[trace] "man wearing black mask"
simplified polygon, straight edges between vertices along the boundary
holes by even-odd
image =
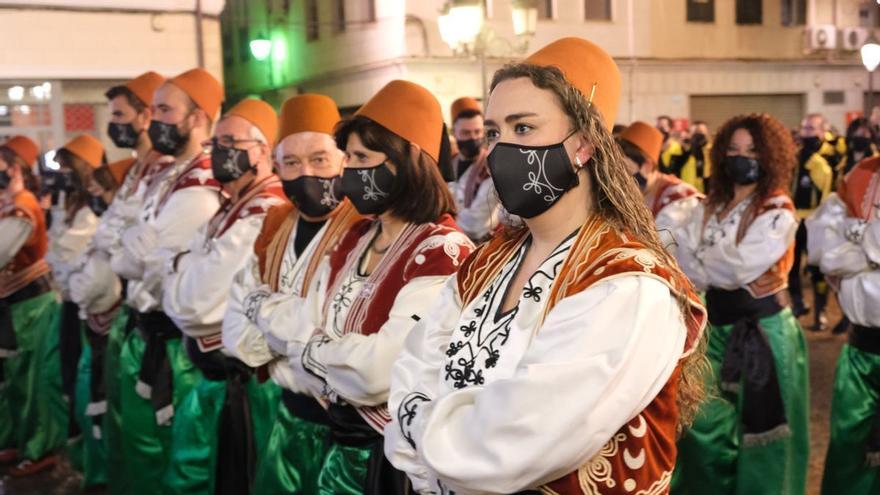
[[[470,97],[463,97],[454,101],[451,107],[452,125],[453,134],[458,144],[459,152],[452,160],[456,178],[450,185],[458,212],[457,222],[461,228],[473,241],[477,242],[487,238],[498,223],[498,204],[489,175],[486,159],[487,154],[484,145],[484,135],[483,116],[480,103]]]
[[[789,288],[792,298],[792,310],[797,317],[807,313],[808,309],[803,301],[801,275],[802,270],[801,259],[807,247],[807,232],[803,220],[807,217],[825,200],[832,190],[833,176],[831,167],[819,152],[823,145],[825,132],[825,118],[819,114],[810,114],[803,119],[799,134],[801,146],[798,156],[798,165],[794,177],[792,195],[800,222],[796,237],[794,265],[789,275]],[[828,294],[828,286],[817,266],[808,265],[806,269],[810,275],[813,283],[815,309],[813,330],[820,331],[826,326],[826,318],[824,312]]]
[[[162,305],[162,280],[175,253],[187,248],[192,237],[219,209],[222,197],[221,185],[213,176],[211,155],[205,151],[203,143],[211,137],[211,130],[223,99],[223,88],[219,81],[203,69],[193,69],[168,80],[156,90],[153,100],[153,117],[148,130],[154,149],[163,155],[143,189],[143,199],[135,223],[122,230],[120,248],[111,251],[111,266],[114,272],[128,280],[126,303],[132,311],[136,329],[124,342],[120,362],[122,421],[124,425],[122,440],[127,466],[137,467],[127,470],[128,481],[142,493],[160,493],[170,453],[170,428],[175,408],[202,376],[186,356],[181,340],[181,333],[166,314]]]

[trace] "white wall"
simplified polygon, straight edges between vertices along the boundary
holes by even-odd
[[[8,79],[127,79],[148,70],[154,70],[165,75],[174,75],[197,65],[196,40],[194,15],[186,13],[163,14],[14,9],[0,9],[0,63],[0,77]],[[219,78],[223,76],[218,19],[206,18],[202,21],[206,69]]]

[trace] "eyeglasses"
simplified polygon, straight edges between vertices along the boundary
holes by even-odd
[[[214,137],[203,142],[202,146],[206,148],[210,147],[246,149],[248,148],[239,148],[239,146],[249,143],[260,143],[260,140],[254,139],[236,139],[229,136],[223,136],[219,137]]]

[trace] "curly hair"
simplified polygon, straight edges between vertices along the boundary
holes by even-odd
[[[583,94],[568,82],[558,68],[538,66],[524,63],[508,64],[494,74],[490,91],[503,81],[523,77],[528,78],[536,87],[554,92],[571,122],[572,128],[583,134],[595,148],[586,168],[592,185],[591,195],[594,211],[619,232],[623,232],[642,243],[651,252],[668,266],[677,268],[678,264],[674,257],[667,252],[659,238],[652,214],[645,205],[641,192],[632,177],[627,171],[622,150],[610,133],[601,114],[595,105],[589,104]],[[709,368],[705,355],[705,334],[696,351],[683,360],[681,378],[678,384],[677,402],[680,414],[679,427],[689,425],[705,395],[705,378]],[[682,290],[677,296],[677,301],[683,317],[689,314],[689,301]],[[692,287],[691,282],[678,270],[679,276],[676,282],[683,287]]]
[[[716,134],[711,150],[711,163],[714,165],[710,179],[709,193],[706,199],[707,211],[726,205],[734,198],[734,181],[722,165],[735,130],[744,129],[751,135],[760,168],[760,175],[752,205],[760,205],[780,189],[788,191],[796,161],[796,148],[790,132],[782,122],[767,113],[736,116],[726,122]]]

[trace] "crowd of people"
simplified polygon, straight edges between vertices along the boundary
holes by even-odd
[[[850,334],[837,367],[823,494],[880,493],[880,169],[874,125],[859,118],[838,138],[821,115],[807,115],[796,133],[768,114],[735,115],[712,134],[704,121],[676,130],[670,117],[615,127],[621,87],[619,68],[602,48],[582,38],[562,38],[495,72],[485,103],[465,96],[452,103],[448,130],[436,96],[418,84],[396,79],[383,87],[353,115],[342,118],[333,99],[316,93],[292,96],[279,109],[251,97],[224,105],[222,84],[201,68],[167,78],[151,71],[106,91],[111,118],[106,134],[132,157],[108,164],[100,140],[79,134],[55,152],[58,172],[38,166],[38,145],[20,135],[0,143],[0,458],[14,477],[37,476],[66,455],[82,473],[84,487],[116,494],[732,494],[804,494],[809,451],[809,382],[805,338],[797,318],[813,310],[813,331],[825,330],[828,295],[836,296],[844,316],[831,331]],[[813,287],[810,309],[803,298],[803,278]]]

